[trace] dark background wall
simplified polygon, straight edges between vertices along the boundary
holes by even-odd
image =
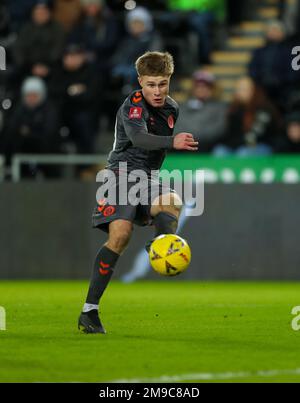
[[[190,217],[183,229],[181,235],[188,240],[192,249],[192,263],[187,272],[178,279],[300,279],[300,255],[299,251],[300,227],[300,186],[279,184],[267,185],[217,185],[205,186],[205,213],[199,217]],[[0,279],[27,278],[65,278],[70,279],[89,278],[94,256],[106,237],[102,231],[91,229],[91,212],[94,206],[96,190],[96,185],[85,183],[73,183],[57,182],[39,183],[23,182],[19,184],[2,184],[0,188],[0,208],[1,220],[0,243]],[[119,262],[116,272],[116,278],[128,271],[132,266],[135,255],[143,246],[146,240],[152,237],[152,229],[136,227],[130,245]],[[149,278],[161,278],[154,273],[150,272]]]

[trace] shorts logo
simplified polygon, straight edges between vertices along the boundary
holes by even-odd
[[[129,119],[141,119],[142,115],[142,108],[140,107],[132,107],[131,109],[130,107],[129,115]]]
[[[97,208],[98,212],[102,213],[104,209],[106,204],[106,200],[104,199],[102,199],[98,201],[99,206]]]
[[[103,214],[103,216],[108,217],[114,214],[116,209],[114,206],[107,205],[107,201],[104,199],[102,199],[98,201],[99,207],[98,205],[97,210],[98,212]]]
[[[168,124],[169,128],[173,129],[174,127],[174,119],[173,115],[170,115],[168,118]]]
[[[104,209],[103,214],[106,217],[110,216],[114,214],[116,209],[114,209],[116,208],[112,206],[108,206]]]

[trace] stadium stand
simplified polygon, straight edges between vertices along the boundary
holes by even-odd
[[[22,102],[21,86],[29,76],[40,77],[45,83],[49,96],[49,101],[57,108],[58,136],[57,146],[46,152],[69,154],[107,154],[112,144],[115,112],[126,95],[135,85],[132,61],[138,53],[148,48],[168,50],[174,54],[176,65],[176,72],[171,90],[173,96],[182,106],[182,116],[180,124],[184,127],[184,117],[191,102],[191,90],[194,84],[193,73],[199,71],[212,74],[215,79],[214,85],[215,101],[225,110],[217,116],[225,116],[220,124],[223,137],[228,133],[228,121],[225,117],[235,101],[236,83],[248,74],[262,87],[278,108],[282,126],[271,135],[277,138],[276,145],[272,144],[272,153],[297,153],[299,149],[298,133],[300,88],[298,75],[291,67],[291,50],[298,40],[299,1],[263,0],[245,0],[237,3],[231,0],[214,0],[206,9],[207,1],[197,0],[195,10],[189,9],[188,1],[180,0],[131,1],[119,0],[23,0],[2,2],[0,9],[0,40],[7,53],[7,70],[0,73],[0,152],[5,158],[6,166],[1,175],[10,181],[10,163],[13,152],[25,152],[21,149],[12,151],[11,144],[18,134],[15,120]],[[84,63],[78,66],[78,72],[72,71],[66,72],[65,61],[67,52],[75,54],[74,48],[80,48]],[[140,18],[146,32],[139,39],[128,31],[129,23]],[[217,143],[209,144],[199,131],[200,152],[209,154]],[[39,152],[36,143],[27,153]],[[276,40],[276,30],[283,30]]]

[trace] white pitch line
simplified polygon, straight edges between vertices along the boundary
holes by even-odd
[[[262,370],[254,372],[236,372],[214,373],[196,373],[177,375],[164,375],[159,377],[151,378],[122,379],[110,381],[106,382],[115,383],[167,383],[187,381],[195,381],[222,380],[238,378],[259,377],[269,377],[281,375],[300,375],[300,367],[295,369],[271,370]]]

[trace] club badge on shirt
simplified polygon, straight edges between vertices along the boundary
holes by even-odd
[[[141,119],[142,115],[142,108],[140,107],[131,107],[129,113],[129,119]]]

